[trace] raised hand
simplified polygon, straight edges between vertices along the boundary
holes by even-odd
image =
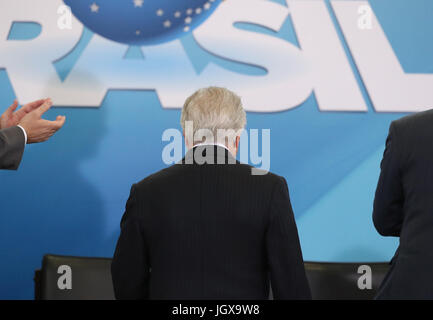
[[[42,142],[47,140],[62,127],[65,122],[65,116],[57,116],[56,121],[51,121],[42,119],[42,115],[51,108],[52,104],[51,99],[45,99],[43,104],[26,114],[18,124],[23,127],[27,134],[27,144]]]
[[[18,104],[17,100],[14,100],[13,104],[6,109],[6,111],[1,115],[0,120],[0,129],[5,129],[14,126],[18,125],[24,116],[42,105],[47,99],[42,99],[35,101],[31,102],[23,106],[18,110],[16,111]]]

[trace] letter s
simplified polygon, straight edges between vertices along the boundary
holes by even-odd
[[[204,70],[202,76],[206,79],[211,78],[216,85],[219,81],[224,86],[228,86],[242,96],[247,110],[252,111],[266,112],[279,111],[293,108],[305,101],[311,93],[312,87],[307,62],[304,58],[300,49],[285,40],[260,33],[244,30],[235,27],[235,23],[251,23],[278,32],[290,12],[287,7],[276,3],[260,0],[232,0],[223,2],[209,19],[193,33],[196,40],[204,49],[215,55],[228,59],[260,67],[267,70],[267,74],[258,76],[248,76],[235,73],[211,64]]]

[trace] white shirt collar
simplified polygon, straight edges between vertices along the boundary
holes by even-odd
[[[216,143],[198,143],[193,146],[193,148],[199,146],[219,146],[224,148],[229,151],[230,151],[224,144]]]

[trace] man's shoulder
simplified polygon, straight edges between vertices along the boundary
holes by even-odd
[[[171,175],[175,174],[178,170],[177,164],[176,164],[165,168],[164,168],[149,175],[136,183],[135,184],[138,188],[142,188],[147,186],[155,182],[157,182],[164,179]]]
[[[228,165],[229,173],[233,181],[239,181],[239,183],[250,183],[254,186],[260,190],[273,190],[275,186],[280,185],[287,185],[285,178],[272,172],[268,170],[257,168],[248,164],[237,162],[237,165]]]
[[[259,168],[257,168],[248,164],[240,163],[238,163],[238,166],[243,168],[244,172],[250,175],[252,179],[260,179],[272,182],[278,182],[284,180],[284,178],[283,177],[271,172],[270,171]]]
[[[430,142],[433,137],[433,109],[416,113],[405,116],[397,120],[393,121],[389,129],[390,135],[392,135],[395,142],[395,146],[403,153],[405,153],[416,150],[423,150],[430,154],[429,148]]]
[[[226,164],[224,165],[230,175],[234,178],[241,176],[245,178],[257,181],[258,179],[261,183],[266,184],[285,183],[285,178],[269,171],[257,168],[247,164],[238,162],[235,164]],[[158,171],[146,177],[135,184],[140,189],[145,188],[152,184],[157,184],[167,182],[173,179],[187,179],[187,171],[198,166],[193,164],[184,164],[178,163]]]
[[[393,121],[391,125],[392,126],[397,130],[404,130],[408,128],[412,128],[410,129],[422,127],[426,125],[431,126],[433,119],[433,108],[428,110],[407,115],[403,117]]]

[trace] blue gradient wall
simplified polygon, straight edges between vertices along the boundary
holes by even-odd
[[[54,118],[59,113],[67,116],[65,127],[46,143],[27,146],[21,166],[17,172],[0,171],[0,298],[22,298],[29,299],[33,297],[33,271],[39,267],[43,253],[91,256],[111,256],[119,233],[119,224],[131,184],[164,167],[161,157],[163,145],[161,134],[167,128],[179,128],[180,109],[163,109],[154,91],[109,91],[100,108],[54,108],[47,113],[47,118]],[[305,260],[336,261],[384,261],[391,257],[397,245],[397,239],[385,239],[376,234],[371,219],[372,202],[379,172],[379,166],[390,121],[405,115],[400,113],[378,113],[374,111],[350,54],[339,30],[346,51],[369,109],[366,113],[319,112],[314,93],[301,106],[288,111],[273,113],[248,113],[248,128],[271,128],[271,170],[287,179],[296,216]],[[433,2],[428,0],[376,0],[370,2],[405,71],[412,72],[433,73]],[[215,57],[199,48],[191,36],[187,36],[181,40],[197,72],[211,61],[237,72],[256,74],[259,70]],[[93,35],[86,29],[82,38],[73,52],[55,65],[60,75],[66,76]],[[15,97],[7,72],[3,68],[0,72],[0,112],[9,106]],[[296,43],[296,38],[289,18],[277,36]],[[16,37],[34,31],[16,26]],[[131,48],[129,58],[134,58],[135,52]],[[240,26],[254,31],[254,26]]]

